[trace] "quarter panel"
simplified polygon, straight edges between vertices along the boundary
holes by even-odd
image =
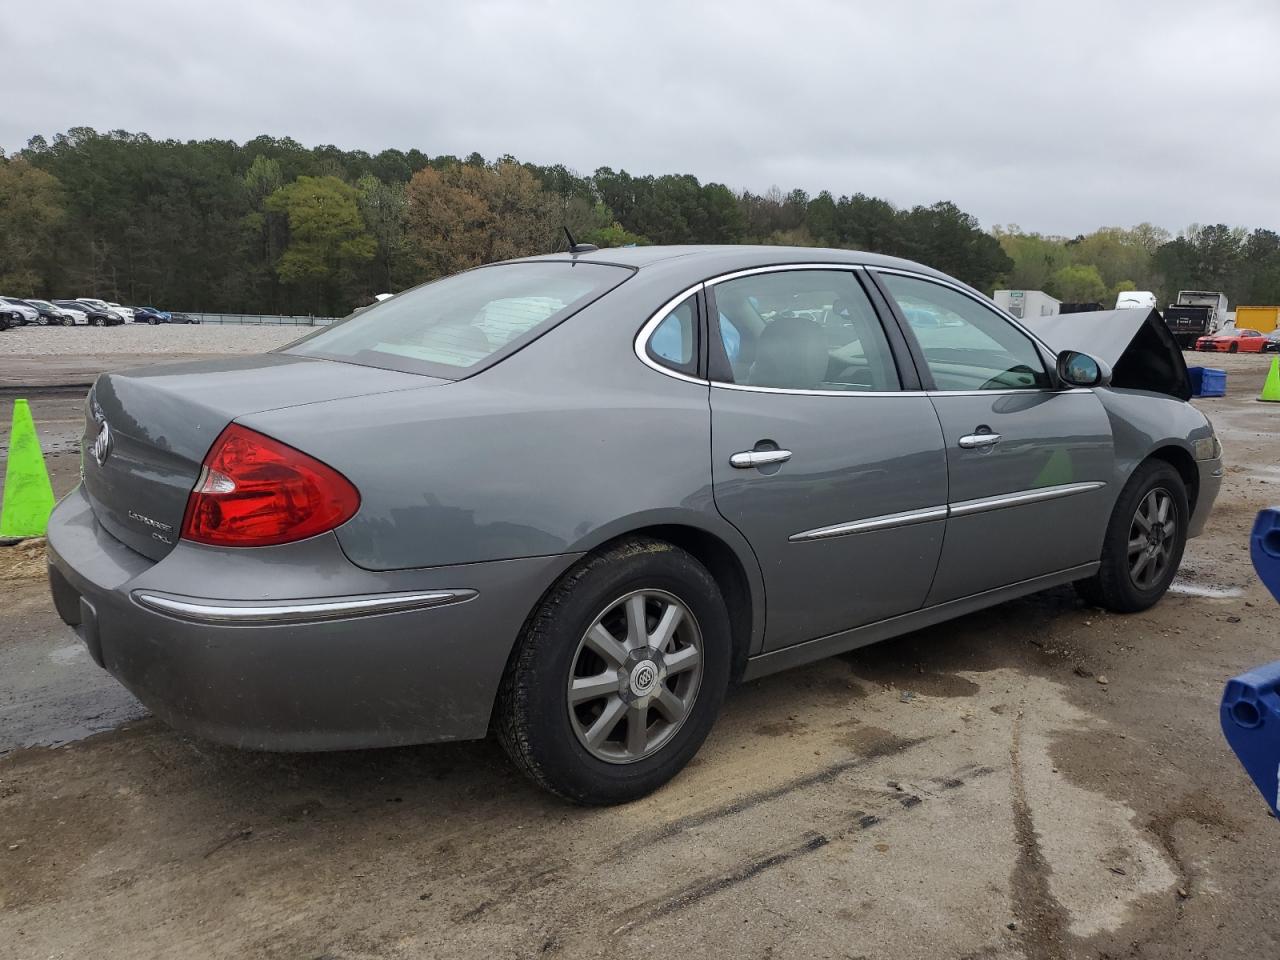
[[[632,351],[632,339],[647,315],[669,295],[669,287],[650,285],[649,296],[637,301],[630,282],[491,369],[464,380],[426,390],[356,398],[247,416],[243,423],[296,446],[340,470],[360,490],[360,511],[336,532],[343,549],[355,564],[376,571],[568,553],[598,542],[633,516],[704,516],[708,527],[720,522],[712,500],[709,462],[710,424],[706,385],[676,380],[645,367]],[[637,277],[635,291],[646,289]]]

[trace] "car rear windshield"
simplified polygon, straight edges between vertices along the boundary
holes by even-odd
[[[369,307],[284,348],[283,352],[453,379],[461,378],[503,358],[630,277],[632,271],[626,267],[573,261],[532,261],[482,267],[417,287]]]

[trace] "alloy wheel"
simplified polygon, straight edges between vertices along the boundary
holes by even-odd
[[[1131,521],[1127,551],[1130,579],[1139,590],[1149,590],[1163,577],[1168,568],[1177,539],[1177,515],[1171,493],[1162,487],[1156,487],[1149,491],[1140,502]]]
[[[570,722],[580,743],[592,756],[609,763],[630,763],[655,754],[674,736],[689,715],[697,697],[703,670],[703,643],[701,631],[690,609],[674,595],[654,588],[631,592],[610,604],[593,621],[574,653],[566,695]]]

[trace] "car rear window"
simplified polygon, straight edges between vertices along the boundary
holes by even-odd
[[[357,312],[284,348],[283,352],[453,379],[461,378],[508,355],[628,278],[633,271],[626,267],[574,261],[534,261],[482,267],[417,287]]]

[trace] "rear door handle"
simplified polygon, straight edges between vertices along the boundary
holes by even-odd
[[[774,450],[754,450],[735,453],[729,459],[731,466],[741,469],[746,469],[775,464],[783,463],[789,460],[792,455],[791,451],[782,449]]]
[[[1000,434],[992,433],[977,433],[964,436],[959,439],[958,444],[961,448],[968,449],[976,449],[990,447],[999,442],[1001,438]]]

